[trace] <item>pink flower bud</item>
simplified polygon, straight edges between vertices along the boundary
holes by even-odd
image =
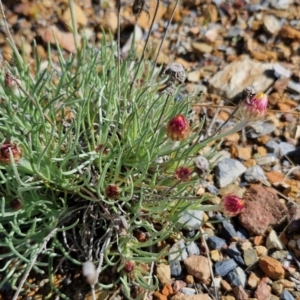
[[[191,180],[191,170],[189,168],[185,167],[181,167],[177,168],[175,172],[175,176],[178,180],[182,180],[183,182],[187,182]]]
[[[3,145],[0,148],[0,162],[7,164],[10,164],[10,150],[11,152],[15,162],[16,163],[20,160],[22,156],[22,152],[20,148],[15,144],[11,144],[10,141],[5,141]]]
[[[241,118],[246,119],[250,121],[256,121],[262,119],[265,115],[267,109],[268,101],[267,95],[261,92],[259,93],[254,95],[249,98],[244,99],[240,105],[238,112]]]
[[[244,200],[237,196],[238,195],[231,194],[227,194],[229,195],[225,195],[222,199],[222,207],[225,214],[226,215],[231,217],[235,216],[241,212],[244,208],[245,204],[244,205]]]
[[[16,85],[16,83],[11,74],[12,73],[10,73],[6,71],[5,75],[4,84],[6,88],[14,88]]]
[[[112,185],[108,185],[105,190],[105,194],[107,198],[115,199],[118,198],[119,194],[120,194],[119,189],[116,185],[110,184]]]
[[[167,131],[167,135],[171,140],[176,141],[182,141],[188,138],[188,137],[190,133],[190,127],[189,123],[187,119],[184,115],[179,114],[170,120],[167,124],[166,131]]]

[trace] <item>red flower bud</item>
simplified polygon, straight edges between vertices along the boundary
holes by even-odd
[[[5,141],[3,145],[0,148],[0,162],[7,164],[10,164],[10,150],[11,152],[15,162],[16,163],[20,160],[22,156],[22,152],[20,148],[15,144],[11,144],[9,141]]]
[[[225,215],[230,216],[230,217],[235,216],[241,212],[244,208],[245,204],[244,205],[244,200],[237,196],[238,195],[231,194],[227,194],[229,195],[225,195],[222,199],[222,207],[225,214]]]
[[[190,169],[186,167],[180,167],[178,168],[177,168],[175,172],[175,176],[178,180],[182,180],[183,182],[187,182],[191,180],[191,174],[192,174]]]
[[[14,198],[14,199],[10,201],[10,205],[13,210],[18,210],[22,208],[22,203],[19,198]]]
[[[166,131],[167,131],[167,135],[171,140],[176,141],[182,141],[188,138],[188,137],[190,133],[190,127],[189,123],[187,119],[184,115],[179,114],[170,120],[167,124]]]
[[[105,190],[105,194],[107,198],[115,199],[118,198],[119,194],[120,194],[119,189],[116,185],[110,184],[112,185],[108,185]]]
[[[135,263],[133,262],[135,261],[130,261],[126,262],[123,268],[124,271],[128,273],[131,273],[134,268]]]

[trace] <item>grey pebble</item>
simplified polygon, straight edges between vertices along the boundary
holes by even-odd
[[[187,249],[186,249],[188,253],[189,256],[194,255],[200,255],[200,250],[197,244],[193,241],[187,244]]]
[[[238,266],[235,270],[236,274],[237,274],[242,286],[244,287],[246,286],[247,278],[247,277],[243,269],[239,267]]]
[[[185,295],[192,295],[196,294],[196,290],[192,288],[183,287],[185,288],[183,288],[179,291]]]
[[[231,246],[227,248],[225,252],[230,258],[234,259],[234,260],[237,264],[241,266],[245,266],[245,263],[243,258],[242,257],[241,253],[237,248],[236,246]]]
[[[279,143],[273,140],[268,141],[265,145],[265,146],[268,151],[268,152],[273,153],[278,153],[280,148],[279,145]]]
[[[198,229],[202,223],[203,217],[204,212],[200,210],[187,210],[183,212],[182,213],[178,222],[181,226],[182,225],[184,229],[190,230],[194,229]]]
[[[283,300],[292,300],[296,299],[292,296],[291,292],[290,294],[287,290],[284,290],[280,295],[280,299]]]
[[[186,250],[186,246],[184,240],[180,240],[177,242],[170,248],[168,258],[169,261],[173,261],[175,260],[182,261],[188,257],[188,254]]]
[[[279,147],[280,151],[280,155],[283,156],[290,152],[294,151],[295,149],[296,148],[292,145],[286,142],[280,142]]]
[[[224,187],[235,181],[238,177],[246,171],[246,167],[240,162],[238,160],[229,158],[225,158],[217,164],[216,170],[215,172],[215,176],[217,184],[220,187]]]
[[[229,260],[220,261],[216,262],[214,266],[216,275],[219,275],[223,277],[227,275],[230,271],[234,270],[237,266],[237,263],[232,259],[227,259]]]
[[[253,125],[251,125],[251,129],[248,131],[247,132],[247,136],[250,138],[257,138],[264,135],[268,134],[274,131],[276,128],[273,122],[269,122],[267,121],[265,122],[261,122],[257,124]]]
[[[207,239],[207,244],[209,248],[214,250],[217,249],[219,250],[220,249],[227,245],[225,240],[216,236],[212,236]]]
[[[288,258],[288,256],[289,252],[284,250],[278,250],[274,252],[270,255],[271,257],[281,261],[286,258]]]
[[[241,282],[236,272],[234,271],[236,270],[233,270],[231,271],[226,275],[225,280],[233,287],[241,285]]]
[[[255,165],[255,166],[248,167],[244,175],[245,180],[249,183],[256,182],[258,181],[264,183],[264,184],[268,184],[268,181],[265,175],[263,170],[259,165]]]
[[[222,235],[226,240],[229,239],[234,238],[232,237],[237,237],[238,234],[237,233],[232,223],[227,220],[224,220],[222,223]]]
[[[169,264],[171,272],[171,276],[176,277],[180,277],[182,273],[182,269],[181,265],[179,261],[170,261]]]

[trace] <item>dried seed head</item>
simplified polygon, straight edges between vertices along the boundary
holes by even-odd
[[[227,194],[229,195],[225,195],[222,199],[222,207],[225,214],[225,215],[230,216],[230,217],[235,216],[241,212],[244,208],[245,204],[244,205],[244,200],[237,196],[238,195],[231,194]]]
[[[135,0],[132,6],[132,11],[136,18],[136,20],[137,20],[142,12],[143,10],[148,16],[148,18],[150,18],[149,7],[145,0]]]
[[[20,199],[18,198],[14,198],[14,199],[10,201],[10,207],[14,210],[20,210],[22,207],[22,203]]]
[[[255,90],[254,86],[250,85],[246,87],[245,87],[242,93],[242,100],[245,100],[246,102],[250,101],[251,98],[256,94],[256,90]]]
[[[196,173],[197,171],[198,176],[202,176],[206,174],[209,170],[209,163],[207,159],[205,157],[201,156],[197,156],[194,160],[195,168]]]
[[[187,139],[190,133],[190,127],[189,123],[187,119],[184,115],[179,114],[170,120],[167,124],[166,131],[169,138],[174,141],[182,141]]]
[[[16,85],[17,85],[10,72],[6,71],[5,74],[4,84],[6,88],[11,88],[9,89],[16,87]]]
[[[88,262],[83,263],[82,269],[84,277],[85,277],[87,282],[91,285],[93,286],[94,285],[98,282],[98,276],[95,265],[90,261],[86,261]]]
[[[11,144],[10,141],[5,141],[5,142],[0,148],[0,162],[7,164],[10,164],[10,152],[11,152],[15,162],[16,164],[22,157],[22,152],[20,148],[15,144]]]
[[[116,185],[110,184],[112,185],[108,185],[105,190],[105,194],[107,198],[115,199],[118,198],[118,197],[120,193],[119,189]]]
[[[170,65],[170,67],[164,72],[168,75],[170,75],[169,80],[169,81],[174,82],[174,81],[178,81],[183,84],[186,78],[186,74],[185,70],[181,64],[178,63],[174,63]]]
[[[187,182],[191,180],[191,174],[192,174],[190,169],[186,167],[180,167],[178,168],[177,168],[175,172],[175,176],[177,179],[182,181],[183,182]]]
[[[261,92],[259,93],[254,95],[248,99],[248,98],[243,100],[239,107],[238,113],[241,118],[249,120],[249,122],[253,122],[262,119],[265,115],[267,109],[268,101],[267,95]]]

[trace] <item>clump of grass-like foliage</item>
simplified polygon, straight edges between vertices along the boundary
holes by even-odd
[[[179,113],[191,121],[190,96],[181,101],[175,101],[181,86],[166,70],[154,68],[153,62],[143,59],[140,64],[133,47],[131,52],[119,65],[115,58],[117,45],[114,41],[103,38],[100,50],[83,41],[76,54],[64,56],[58,45],[58,63],[51,61],[51,47],[46,69],[36,54],[36,71],[32,75],[25,61],[12,42],[15,64],[11,66],[5,64],[1,75],[0,134],[0,153],[3,159],[0,168],[0,185],[1,205],[0,224],[1,270],[0,290],[8,281],[13,288],[25,288],[27,275],[31,269],[42,274],[47,272],[52,280],[56,270],[55,261],[65,258],[74,264],[81,265],[88,260],[97,264],[97,275],[115,267],[118,276],[111,276],[112,282],[95,282],[104,288],[112,288],[115,284],[122,283],[122,292],[130,299],[132,284],[138,284],[144,291],[157,289],[158,282],[152,275],[149,265],[164,258],[168,249],[157,251],[156,247],[158,243],[181,231],[183,225],[178,222],[182,213],[188,209],[209,210],[201,203],[206,199],[194,197],[194,186],[202,179],[194,173],[189,180],[179,180],[173,175],[178,167],[194,168],[194,159],[208,142],[197,142],[201,126],[191,124],[192,131],[185,140],[173,142],[166,135],[166,123]],[[158,90],[164,85],[168,87],[163,91]],[[53,284],[53,291],[60,293]],[[213,153],[206,154],[208,159]],[[142,233],[144,238],[137,237]]]

